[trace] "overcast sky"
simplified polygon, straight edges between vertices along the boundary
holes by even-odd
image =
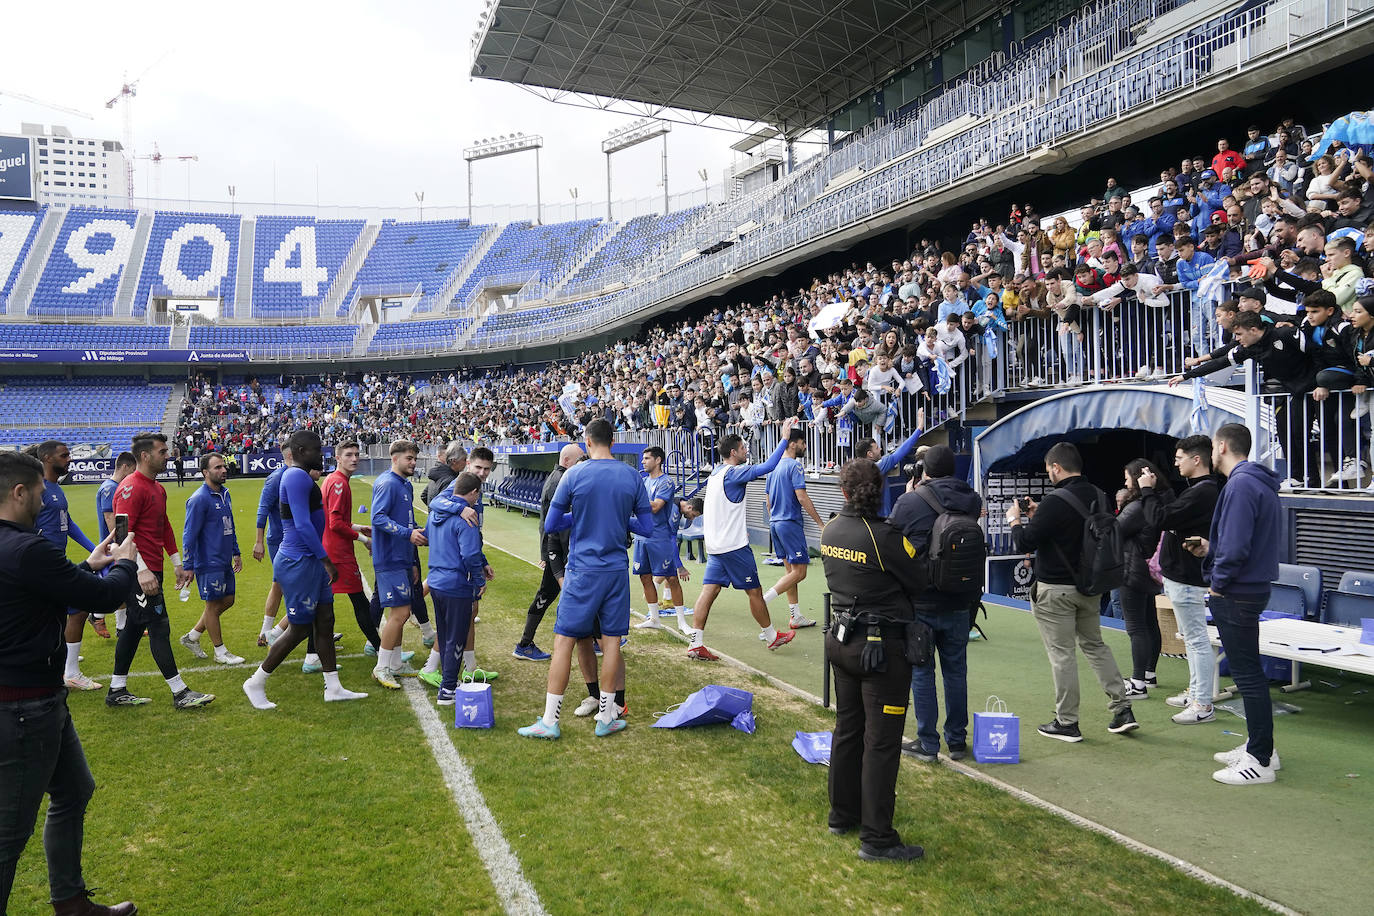
[[[234,184],[238,201],[273,201],[274,162],[277,202],[311,204],[320,203],[395,207],[415,205],[414,192],[424,190],[426,207],[466,205],[466,172],[460,149],[483,137],[519,131],[543,134],[542,173],[544,203],[570,203],[569,187],[579,187],[583,216],[594,215],[587,202],[605,200],[605,160],[598,144],[606,133],[633,120],[626,116],[548,103],[517,87],[469,77],[469,44],[480,0],[390,0],[382,2],[287,0],[203,4],[162,2],[96,3],[79,0],[54,7],[42,3],[8,4],[3,18],[8,38],[0,63],[0,88],[94,114],[92,122],[0,95],[0,132],[17,132],[21,121],[64,124],[75,133],[122,140],[122,113],[104,108],[124,80],[143,73],[134,102],[134,144],[140,154],[150,153],[156,139],[164,156],[195,153],[201,158],[190,167],[191,199],[227,200],[227,185]],[[669,139],[670,191],[701,188],[697,169],[708,168],[712,185],[719,184],[736,134],[676,125]],[[474,203],[535,202],[532,153],[477,163]],[[651,142],[614,156],[614,199],[661,197],[659,145]],[[186,196],[187,166],[164,161],[161,196],[180,200]],[[139,161],[138,194],[151,194],[152,165]]]

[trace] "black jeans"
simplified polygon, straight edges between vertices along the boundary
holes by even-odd
[[[81,864],[84,812],[96,787],[67,707],[65,687],[52,696],[18,701],[0,701],[0,913],[6,912],[19,858],[32,834],[43,794],[51,796],[42,838],[48,866],[51,900],[64,900],[84,892]]]
[[[1269,595],[1239,599],[1208,594],[1207,603],[1228,660],[1231,675],[1242,696],[1248,734],[1247,749],[1261,764],[1268,765],[1273,751],[1273,717],[1268,680],[1263,671],[1258,645],[1258,629],[1259,615],[1267,607]]]
[[[1127,634],[1130,640],[1132,661],[1132,679],[1144,680],[1147,671],[1155,671],[1161,650],[1161,633],[1159,626],[1154,594],[1123,586],[1118,590]]]
[[[843,647],[829,634],[825,641],[835,680],[836,720],[833,736],[829,777],[830,827],[860,827],[860,843],[879,849],[901,844],[902,839],[892,825],[895,802],[895,787],[900,761],[900,746],[906,718],[907,698],[911,683],[911,668],[904,656],[905,638],[884,636],[885,671],[868,674],[860,673],[860,658],[865,642],[865,633],[860,630]]]

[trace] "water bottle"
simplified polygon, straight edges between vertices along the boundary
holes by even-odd
[[[190,589],[189,586],[181,589],[179,593],[179,598],[181,602],[185,603],[189,601],[190,595]]]

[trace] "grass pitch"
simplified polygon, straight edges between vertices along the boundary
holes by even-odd
[[[667,634],[635,634],[628,649],[630,729],[610,739],[594,739],[590,721],[566,716],[561,742],[521,740],[514,732],[542,711],[546,667],[510,658],[539,570],[505,553],[489,551],[497,575],[482,605],[478,663],[502,672],[494,688],[497,723],[493,731],[447,730],[530,881],[550,913],[851,912],[1112,912],[1122,910],[1256,912],[1260,908],[947,769],[903,763],[896,823],[905,840],[925,845],[928,858],[907,867],[858,862],[856,839],[826,832],[826,768],[806,764],[789,748],[793,732],[830,729],[833,716],[733,667],[692,664]],[[239,688],[264,651],[254,645],[270,573],[249,558],[239,579],[239,603],[224,616],[226,643],[250,661],[240,669],[210,670],[173,643],[189,685],[220,696],[205,710],[176,712],[146,650],[137,657],[130,686],[155,702],[133,709],[106,709],[101,692],[71,696],[73,714],[99,787],[86,818],[86,878],[103,900],[134,899],[143,912],[168,914],[487,913],[502,907],[405,696],[376,687],[348,609],[338,606],[343,684],[372,693],[362,702],[324,705],[321,680],[288,661],[268,683],[276,711],[255,712]],[[752,737],[724,726],[672,731],[649,728],[653,711],[664,710],[707,682],[754,690],[758,729]],[[11,912],[44,912],[48,892],[40,842],[34,839],[21,860]],[[232,481],[240,544],[249,553],[259,482]],[[87,632],[82,670],[104,682],[112,666],[113,645]],[[73,514],[87,531],[94,531],[94,487],[70,487]],[[202,606],[170,602],[174,637],[188,630]],[[170,515],[179,527],[188,488],[170,490]],[[371,503],[368,484],[355,480],[355,507]],[[575,672],[565,706],[575,706],[584,691]],[[408,628],[406,645],[419,650],[419,635]]]

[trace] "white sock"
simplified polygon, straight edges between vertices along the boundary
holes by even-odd
[[[201,635],[201,633],[193,629],[187,633],[185,638],[194,642],[199,642]]]
[[[763,597],[765,604],[769,604],[774,600],[776,600],[779,596],[775,589],[770,587],[767,591],[764,592]]]
[[[1147,681],[1153,679],[1157,679],[1157,672],[1147,670],[1145,673],[1145,677]]]
[[[123,688],[125,688],[127,684],[127,676],[112,675],[110,681],[110,689],[113,690]]]
[[[472,671],[478,670],[476,661],[475,650],[465,650],[463,654],[463,666],[465,670]]]
[[[73,678],[80,675],[79,664],[79,658],[81,646],[81,641],[66,643],[67,656],[65,665],[64,678]]]
[[[264,615],[262,627],[260,631],[260,635],[267,636],[274,626],[275,622],[275,617],[270,615]]]
[[[425,621],[418,624],[419,628],[424,639],[435,639],[435,631],[431,621]]]
[[[766,628],[763,628],[764,639],[765,645],[770,645],[777,637],[777,629],[771,625]]]
[[[265,685],[270,673],[266,671],[260,665],[249,678],[249,681],[258,686]]]
[[[227,646],[222,644],[214,647],[215,655],[216,658],[222,658],[227,656],[230,654],[227,649]]]
[[[561,705],[563,700],[563,696],[550,693],[546,695],[546,705],[543,717],[543,721],[545,725],[552,726],[558,724],[561,712]]]
[[[317,665],[321,663],[320,660],[319,655],[315,653],[307,653],[303,662],[307,665]]]
[[[789,609],[790,617],[794,619],[800,616],[800,609],[799,604],[793,603],[789,603]]]
[[[187,688],[185,683],[179,674],[171,678],[165,679],[173,694],[179,693]]]
[[[431,649],[428,657],[422,671],[426,673],[433,672],[440,670],[441,653],[437,647]]]
[[[283,620],[272,628],[272,632],[276,634],[279,637],[286,632],[288,622],[284,617]]]
[[[659,606],[656,602],[647,604],[647,618],[651,620],[659,620]]]
[[[338,671],[336,670],[331,672],[324,672],[323,677],[327,690],[337,690],[341,689]]]
[[[121,607],[115,611],[116,623],[116,629],[121,630],[124,628],[126,620],[126,608]]]
[[[615,700],[615,692],[602,690],[599,696],[597,719],[608,724],[615,720],[616,705]]]
[[[687,617],[688,608],[685,606],[677,606],[676,611],[679,627],[686,627],[689,625]]]
[[[704,630],[693,627],[691,630],[689,642],[689,648],[695,648],[704,646]]]

